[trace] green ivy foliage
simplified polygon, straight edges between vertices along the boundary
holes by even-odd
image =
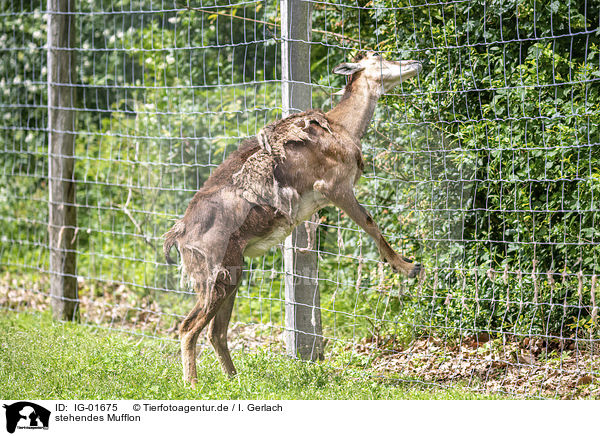
[[[389,57],[416,58],[426,65],[416,84],[405,84],[387,96],[363,146],[368,158],[367,171],[359,192],[385,233],[405,251],[422,261],[428,269],[424,284],[406,288],[394,278],[387,278],[384,285],[376,285],[377,265],[371,261],[369,274],[362,273],[366,301],[380,302],[382,288],[398,289],[400,304],[395,318],[372,315],[382,330],[397,331],[407,322],[413,330],[408,334],[471,334],[474,330],[521,335],[540,334],[555,337],[595,335],[592,323],[592,277],[596,274],[599,256],[598,202],[600,198],[599,69],[599,6],[577,1],[547,2],[531,1],[480,1],[427,4],[411,1],[358,2],[356,8],[333,7],[338,16],[344,13],[355,18],[339,23],[329,20],[330,30],[360,39],[362,48],[378,49]],[[373,304],[365,304],[365,312],[373,313]],[[376,258],[375,248],[370,244],[370,257]]]

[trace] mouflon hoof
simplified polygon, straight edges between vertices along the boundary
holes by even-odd
[[[409,271],[408,277],[410,278],[414,278],[420,275],[424,269],[423,268],[421,264],[417,263],[417,265],[416,263],[410,272]]]

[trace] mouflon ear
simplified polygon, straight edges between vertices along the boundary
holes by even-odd
[[[345,62],[333,68],[333,73],[337,74],[346,75],[351,75],[364,69],[364,66],[363,66],[358,63],[355,63]]]

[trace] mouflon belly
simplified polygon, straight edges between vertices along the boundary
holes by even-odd
[[[299,197],[298,202],[293,208],[293,212],[291,216],[292,221],[281,221],[265,234],[259,237],[252,238],[248,243],[243,253],[244,256],[251,257],[258,257],[263,255],[272,247],[283,242],[298,224],[308,219],[316,212],[330,203],[320,192],[314,191],[310,191]]]

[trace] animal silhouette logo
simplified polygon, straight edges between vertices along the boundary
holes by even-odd
[[[2,405],[6,410],[6,428],[9,433],[14,433],[17,428],[22,429],[48,429],[50,416],[50,411],[34,403],[22,401],[24,402],[18,402],[11,405]]]

